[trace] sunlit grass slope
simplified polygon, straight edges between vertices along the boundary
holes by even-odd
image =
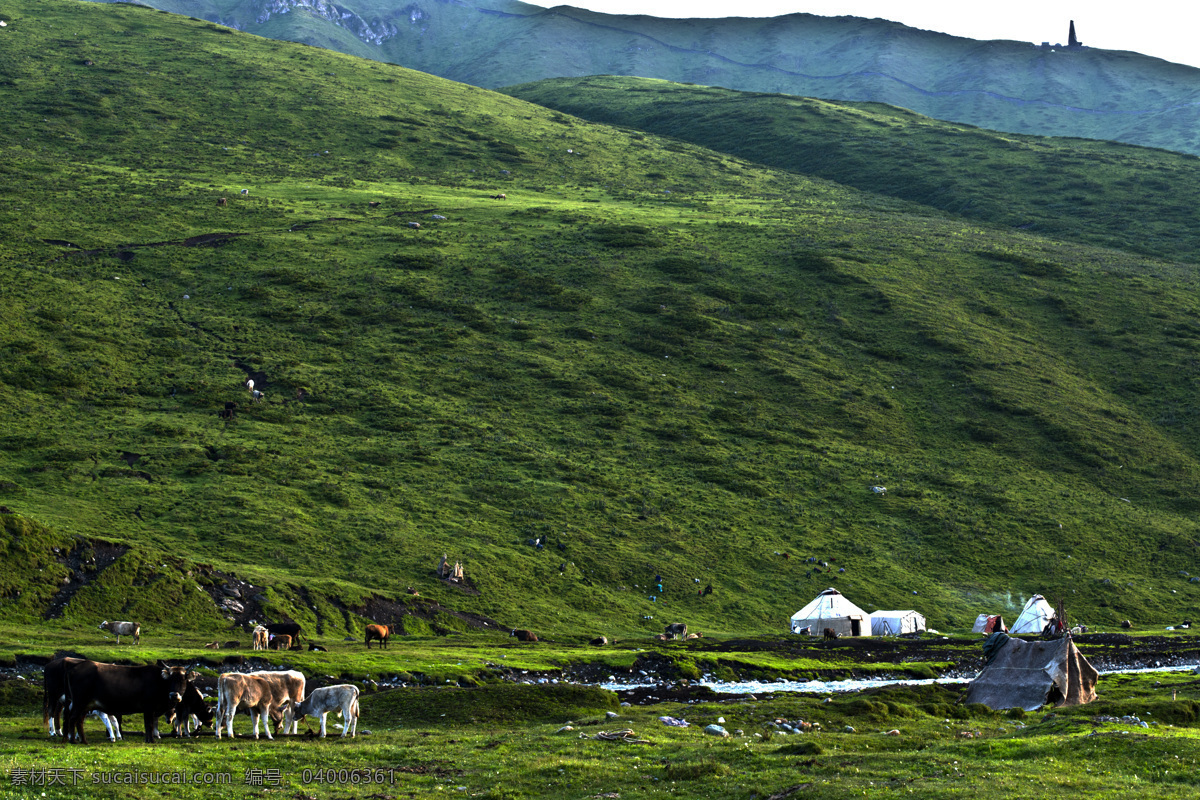
[[[1048,138],[1001,133],[928,118],[895,107],[826,101],[778,94],[762,94],[636,78],[595,76],[586,78],[549,80],[507,88],[506,93],[585,118],[674,137],[780,169],[829,179],[864,190],[909,200],[971,219],[1144,254],[1200,261],[1200,237],[1196,226],[1200,195],[1200,160],[1197,156],[1094,140]]]
[[[74,535],[123,541],[146,568],[123,573],[135,593],[173,571],[167,597],[193,563],[210,563],[272,588],[273,612],[347,624],[368,594],[402,598],[408,585],[444,604],[561,635],[654,630],[677,618],[709,631],[778,630],[816,591],[835,584],[866,608],[920,607],[937,627],[966,625],[981,610],[1010,610],[1028,593],[1064,594],[1085,621],[1158,620],[1196,611],[1199,590],[1180,571],[1197,572],[1195,379],[1200,307],[1190,266],[954,217],[636,131],[607,127],[435,77],[134,7],[19,0],[8,7],[0,60],[0,178],[6,188],[0,230],[0,501],[23,517],[6,524],[13,560],[0,610],[37,615],[23,596],[56,569],[42,556]],[[461,593],[432,578],[442,553],[462,563],[480,594]],[[213,617],[163,607],[160,617],[176,625],[211,626]],[[104,605],[95,599],[62,608],[64,620],[88,620]],[[810,576],[807,555],[829,562],[833,570]],[[232,421],[216,414],[234,400],[242,405]],[[267,395],[252,405],[246,379]]]

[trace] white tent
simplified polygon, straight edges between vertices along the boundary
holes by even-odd
[[[871,630],[873,636],[894,636],[926,630],[926,621],[924,616],[914,610],[889,610],[871,612]]]
[[[1034,595],[1026,603],[1021,613],[1011,627],[1008,633],[1015,634],[1040,634],[1050,620],[1055,619],[1055,611],[1042,595]]]
[[[826,627],[834,630],[838,635],[857,636],[871,636],[871,615],[856,606],[834,588],[829,588],[820,593],[815,599],[791,617],[791,630],[795,633],[805,632],[813,636],[822,636]]]

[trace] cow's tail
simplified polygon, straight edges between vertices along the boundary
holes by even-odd
[[[217,701],[214,713],[214,732],[217,739],[221,738],[221,726],[223,723],[223,715],[222,711],[225,699],[226,689],[220,675],[218,676],[217,687]]]

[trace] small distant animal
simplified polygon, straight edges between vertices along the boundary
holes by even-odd
[[[222,197],[217,200],[217,205],[222,207],[227,206],[227,199],[228,198]]]
[[[378,640],[381,648],[387,649],[389,639],[391,632],[389,626],[385,625],[374,624],[366,626],[365,632],[365,644],[368,650],[373,640]]]
[[[521,629],[515,629],[511,631],[510,636],[516,637],[519,641],[526,642],[538,642],[539,640],[535,633],[529,630]]]
[[[249,189],[243,189],[239,193],[243,196],[248,196],[249,192]]]
[[[505,193],[500,193],[491,196],[491,199],[506,200],[507,198]]]
[[[687,636],[687,625],[684,623],[674,623],[666,626],[663,632],[672,638],[682,638]]]
[[[414,229],[419,229],[421,226],[419,222],[412,221],[412,222],[407,223],[407,227]]]
[[[369,201],[367,205],[371,208],[377,208],[381,205],[381,201]]]
[[[591,639],[589,642],[590,645],[597,646],[608,645],[608,640],[606,636],[601,635],[601,636]]]
[[[220,649],[221,646],[219,642],[214,641],[204,645],[204,649]]]
[[[103,621],[99,627],[102,630],[106,630],[116,635],[117,643],[119,645],[121,635],[134,637],[134,644],[140,644],[140,624],[135,622],[115,622]]]
[[[269,633],[266,627],[259,625],[252,632],[252,639],[253,641],[252,650],[264,650],[268,648],[269,640]]]
[[[287,634],[276,634],[270,638],[269,645],[270,649],[279,650],[287,650],[291,648],[292,644],[292,637]]]
[[[690,633],[686,635],[685,639],[689,640],[703,638],[703,633]]]
[[[310,652],[328,652],[326,648],[317,644],[309,643],[308,648]]]
[[[286,634],[290,635],[295,643],[299,643],[301,636],[301,626],[295,622],[279,622],[277,623],[266,623],[264,626],[270,634]]]
[[[1124,629],[1130,629],[1133,627],[1131,621],[1127,619],[1121,622],[1121,627]]]
[[[823,640],[835,640],[839,638],[839,634],[833,629],[828,627],[823,629]]]

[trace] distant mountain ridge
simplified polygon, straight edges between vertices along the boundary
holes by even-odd
[[[514,0],[357,0],[341,4],[318,0],[242,0],[231,6],[211,0],[151,0],[155,8],[201,18],[266,37],[296,41],[397,64],[489,89],[553,78],[606,74],[647,77],[750,91],[891,104],[933,117],[1003,131],[1112,140],[1200,154],[1200,70],[1133,53],[1090,48],[1045,47],[1014,41],[977,41],[913,28],[885,20],[795,14],[773,18],[677,19],[601,14],[566,6],[545,9]]]

